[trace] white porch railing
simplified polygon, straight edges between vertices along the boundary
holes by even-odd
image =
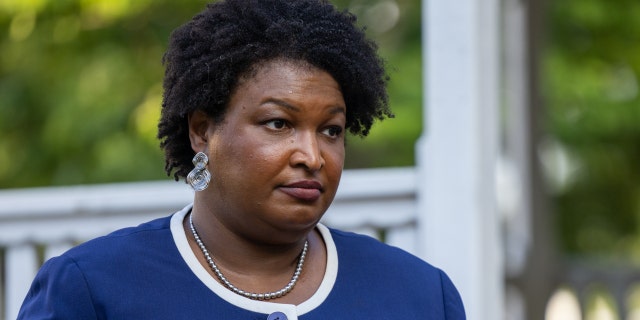
[[[123,227],[135,225],[151,219],[169,215],[192,201],[193,193],[185,184],[167,181],[64,187],[41,188],[0,191],[0,320],[15,319],[19,308],[39,267],[46,259],[58,255],[76,244]],[[368,234],[413,253],[417,251],[416,210],[416,177],[414,168],[391,168],[385,169],[350,170],[344,172],[341,184],[334,203],[322,221],[332,227]]]

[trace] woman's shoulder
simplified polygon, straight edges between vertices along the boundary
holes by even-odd
[[[144,223],[134,227],[125,228],[85,242],[56,257],[47,260],[37,274],[25,299],[19,319],[49,318],[53,313],[56,319],[99,319],[97,305],[116,305],[122,296],[136,296],[145,291],[156,292],[164,288],[171,274],[165,270],[176,270],[175,266],[180,263],[177,249],[174,244],[170,228],[170,217],[166,217]]]
[[[457,289],[447,274],[442,270],[402,249],[391,246],[369,236],[332,229],[330,229],[332,238],[338,255],[338,264],[344,279],[349,279],[350,287],[366,287],[366,291],[376,293],[381,296],[386,295],[385,299],[397,299],[402,300],[397,304],[417,306],[429,306],[429,312],[447,315],[449,319],[464,319],[464,308]],[[403,294],[393,298],[388,297],[388,292],[403,292]]]
[[[46,282],[56,277],[71,277],[80,278],[84,282],[90,283],[99,288],[113,287],[125,283],[131,283],[137,279],[143,278],[149,271],[158,269],[159,265],[170,265],[178,255],[177,249],[174,244],[170,229],[170,217],[165,217],[144,223],[137,226],[117,230],[109,234],[87,241],[72,248],[59,256],[49,259],[39,271],[36,280]]]
[[[440,283],[443,276],[446,276],[443,271],[424,260],[400,248],[389,245],[369,236],[340,230],[330,229],[331,233],[339,258],[340,265],[352,265],[369,269],[373,272],[382,272],[387,273],[391,271],[400,275],[409,274],[419,278],[426,282]]]
[[[61,255],[72,260],[81,261],[112,259],[118,256],[125,258],[141,250],[148,251],[159,245],[166,245],[166,241],[171,241],[170,222],[171,216],[156,219],[143,223],[137,226],[123,228],[114,231],[106,235],[95,238],[82,243],[69,250]]]
[[[333,240],[338,250],[343,252],[350,257],[360,259],[376,259],[376,261],[383,261],[394,264],[410,264],[413,268],[417,265],[427,269],[435,270],[436,268],[425,261],[402,249],[385,243],[370,236],[351,232],[334,229],[330,229]]]

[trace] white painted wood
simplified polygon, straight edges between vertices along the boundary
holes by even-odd
[[[419,254],[418,249],[418,236],[416,228],[414,224],[410,224],[412,225],[407,225],[389,229],[387,233],[386,241],[385,242],[390,245],[402,248],[407,251],[417,256]]]
[[[408,199],[384,199],[380,200],[376,199],[371,199],[365,202],[337,202],[331,207],[323,218],[323,222],[337,228],[350,229],[362,225],[368,225],[380,227],[392,227],[396,225],[403,225],[415,221],[415,207],[414,200]]]
[[[469,319],[503,319],[503,268],[495,190],[495,169],[498,150],[498,141],[499,39],[499,0],[461,0],[457,1],[423,0],[424,84],[424,131],[418,143],[417,160],[419,170],[418,203],[418,228],[420,236],[419,255],[446,271],[460,290]]]
[[[134,226],[143,222],[163,216],[169,215],[172,211],[168,210],[163,212],[125,215],[121,214],[115,215],[93,215],[89,216],[83,215],[78,216],[72,215],[54,217],[39,219],[10,220],[4,221],[0,224],[0,245],[12,245],[25,242],[44,243],[56,242],[62,239],[67,239],[79,241],[84,241],[110,232],[123,227]]]
[[[526,17],[528,9],[525,2],[518,0],[505,0],[503,3],[504,29],[509,31],[504,33],[504,89],[505,102],[508,107],[505,111],[504,129],[505,147],[503,151],[504,166],[502,171],[504,180],[503,193],[498,195],[501,212],[504,217],[505,231],[505,273],[514,276],[522,273],[525,267],[528,254],[532,244],[532,231],[531,212],[532,208],[530,166],[532,157],[529,146],[531,121],[528,116],[528,92],[527,63],[529,56],[527,49],[527,37]]]
[[[40,188],[5,190],[0,191],[0,221],[8,217],[14,217],[22,219],[74,214],[79,215],[104,214],[112,212],[127,212],[131,213],[152,211],[160,209],[164,210],[168,207],[180,207],[193,200],[193,192],[183,183],[168,181],[161,182],[144,182],[120,184],[91,185],[64,187]]]
[[[33,279],[39,266],[39,261],[35,247],[29,244],[23,244],[10,247],[7,249],[5,258],[6,282],[5,293],[6,291],[5,304],[5,319],[16,319],[19,308],[28,291],[29,285]]]
[[[5,291],[6,286],[4,282],[3,277],[0,276],[0,319],[5,319],[6,317],[5,307],[6,303],[4,289]],[[4,273],[4,263],[0,263],[2,265],[0,268],[0,272]],[[4,261],[2,260],[0,260],[0,261]]]

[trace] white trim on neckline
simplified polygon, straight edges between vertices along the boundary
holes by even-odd
[[[297,320],[297,317],[309,312],[321,305],[329,295],[336,281],[338,269],[338,260],[337,251],[329,229],[322,224],[318,224],[317,228],[324,241],[327,252],[327,264],[323,279],[317,291],[309,299],[298,305],[252,300],[236,294],[226,288],[213,278],[204,267],[199,262],[189,245],[183,226],[184,217],[191,211],[192,203],[173,215],[171,219],[170,226],[171,232],[175,243],[183,259],[198,279],[217,295],[226,301],[240,308],[255,312],[269,314],[278,311],[285,313],[289,320]]]

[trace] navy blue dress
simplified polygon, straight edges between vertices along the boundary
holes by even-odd
[[[292,305],[246,299],[229,291],[212,278],[196,258],[188,244],[182,225],[183,218],[191,210],[189,206],[170,217],[162,218],[131,228],[123,229],[80,245],[45,263],[34,280],[20,311],[18,319],[235,319],[265,320],[271,315],[282,315],[289,320],[366,319],[443,319],[454,320],[465,319],[463,304],[455,287],[445,273],[414,256],[369,237],[318,226],[327,247],[327,268],[320,288],[310,299],[299,305]]]

